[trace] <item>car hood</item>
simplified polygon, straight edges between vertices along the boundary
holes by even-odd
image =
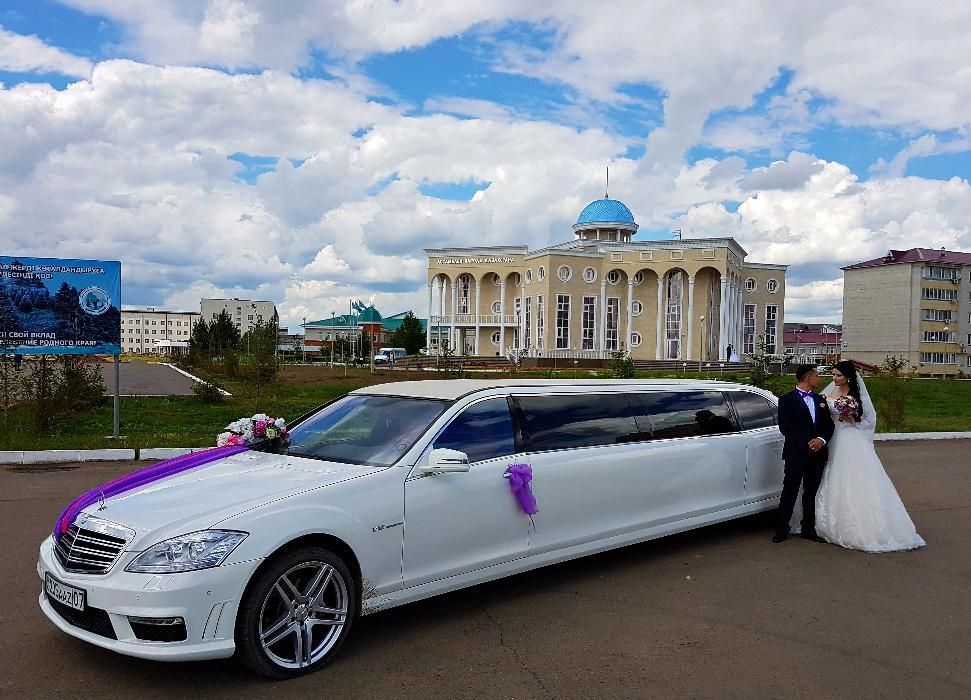
[[[386,468],[353,465],[251,451],[247,451],[198,467],[108,499],[103,505],[95,504],[84,509],[88,514],[134,530],[135,535],[126,548],[136,551],[152,545],[161,539],[209,527],[218,522],[241,512],[306,491],[373,474]]]

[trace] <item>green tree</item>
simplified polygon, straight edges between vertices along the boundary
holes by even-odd
[[[426,337],[420,321],[410,310],[404,317],[400,326],[391,336],[390,343],[391,347],[403,347],[409,355],[417,354],[421,348],[425,346]]]
[[[228,351],[235,351],[239,348],[240,332],[232,320],[228,312],[224,309],[209,325],[208,331],[209,339],[209,352],[214,356],[222,355]]]

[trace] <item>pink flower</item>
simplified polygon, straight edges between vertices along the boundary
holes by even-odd
[[[263,437],[266,433],[267,421],[261,420],[255,423],[253,429],[253,433],[255,437]]]
[[[234,434],[226,439],[226,446],[246,445],[243,436]]]

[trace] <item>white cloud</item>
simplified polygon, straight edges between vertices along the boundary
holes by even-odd
[[[86,78],[91,74],[92,63],[86,59],[79,57],[47,44],[36,36],[26,36],[7,31],[0,25],[0,70],[23,73],[55,73],[71,77]]]

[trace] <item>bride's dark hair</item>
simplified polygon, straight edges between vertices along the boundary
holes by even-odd
[[[863,415],[862,401],[859,386],[859,382],[856,368],[852,361],[844,360],[835,364],[833,367],[846,377],[848,381],[848,394],[854,398],[857,403],[856,419],[859,423]]]

